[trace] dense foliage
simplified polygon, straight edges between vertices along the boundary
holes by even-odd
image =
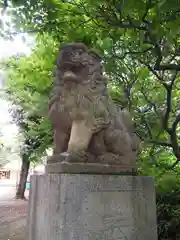
[[[41,154],[47,146],[51,146],[51,127],[46,117],[48,97],[52,82],[54,65],[57,51],[60,43],[75,41],[81,41],[88,45],[93,47],[102,54],[106,73],[109,77],[109,90],[114,101],[129,109],[135,121],[136,131],[142,141],[142,151],[139,157],[139,174],[155,175],[158,192],[159,226],[159,233],[160,239],[176,239],[178,230],[174,230],[179,222],[180,216],[178,209],[180,202],[177,186],[180,182],[179,174],[180,151],[180,100],[179,96],[180,90],[180,6],[179,0],[168,1],[148,0],[133,1],[87,0],[60,1],[52,0],[30,0],[25,2],[20,0],[8,1],[9,6],[8,10],[15,21],[11,31],[6,29],[6,36],[13,37],[15,30],[21,32],[27,32],[36,34],[36,45],[29,57],[24,56],[17,59],[12,59],[8,62],[9,72],[8,90],[16,103],[21,106],[27,117],[29,126],[28,131],[29,136],[38,137],[40,133],[47,132],[46,139],[37,149]],[[37,116],[41,121],[35,122],[28,116]],[[172,198],[172,204],[167,203]],[[11,8],[14,4],[15,8]]]
[[[174,191],[166,193],[162,193],[157,195],[157,209],[158,221],[158,225],[159,239],[175,240],[180,238],[180,231],[179,227],[180,223],[180,208],[179,206],[180,192],[179,188]]]
[[[178,0],[169,3],[169,1],[146,1],[142,0],[137,2],[133,1],[74,1],[36,0],[23,2],[25,1],[14,1],[18,8],[12,11],[15,17],[16,28],[25,31],[43,34],[48,33],[56,42],[82,41],[87,44],[94,47],[103,53],[106,64],[106,71],[111,78],[111,80],[117,87],[121,86],[126,101],[133,112],[140,126],[139,135],[149,143],[168,148],[167,152],[173,152],[175,165],[180,159],[178,133],[178,126],[180,118],[178,113],[179,109],[178,89],[180,88],[179,73],[179,46],[180,42],[179,37],[179,21]]]

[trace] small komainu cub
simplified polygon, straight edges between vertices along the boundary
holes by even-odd
[[[139,140],[134,131],[132,122],[128,112],[123,111],[114,104],[108,94],[106,78],[103,75],[103,70],[100,57],[81,43],[72,43],[62,47],[58,56],[53,90],[50,98],[49,113],[49,117],[52,123],[54,138],[54,156],[66,152],[68,162],[94,163],[118,165],[127,164],[131,165],[135,163],[139,144]]]

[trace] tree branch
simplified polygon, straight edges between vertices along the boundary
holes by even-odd
[[[172,125],[171,139],[172,145],[173,150],[176,157],[179,162],[180,160],[180,147],[178,146],[177,133],[176,134],[178,124],[180,123],[180,114],[178,114]]]
[[[109,26],[110,24],[111,26],[120,28],[125,29],[134,29],[143,30],[143,31],[147,30],[146,26],[145,26],[141,24],[137,25],[134,20],[134,19],[129,16],[127,18],[127,22],[123,21],[125,22],[123,22],[120,17],[120,19],[116,18],[116,21],[112,21],[106,14],[105,8],[102,8],[105,6],[99,7],[99,10],[101,14],[101,15],[96,17],[100,18],[104,17],[103,18]],[[111,9],[112,11],[113,13],[113,9]]]
[[[168,18],[164,18],[161,22],[162,25],[164,22],[174,21],[179,17],[180,9],[176,10],[175,12],[171,12],[173,13],[169,16],[166,17]]]
[[[148,133],[150,138],[152,139],[153,135],[152,136],[151,128],[149,124],[149,123],[145,117],[143,117],[145,124],[147,128]]]
[[[171,129],[169,129],[168,123],[172,107],[172,103],[171,100],[172,96],[172,92],[170,88],[168,89],[167,90],[166,105],[166,111],[162,120],[162,123],[163,127],[165,130],[166,131],[170,134],[171,134]]]
[[[169,120],[170,114],[172,111],[172,90],[177,74],[177,72],[175,72],[171,79],[171,84],[169,85],[166,84],[166,88],[165,86],[167,92],[166,101],[166,110],[163,121],[162,122],[164,128],[171,136],[172,130],[169,128],[168,123]]]
[[[149,51],[153,49],[154,48],[150,47],[142,51],[129,51],[122,54],[124,55],[120,56],[114,55],[112,56],[115,57],[121,60],[125,58],[127,54],[128,55],[135,55],[147,53]]]
[[[148,98],[146,94],[145,94],[143,89],[141,86],[141,93],[143,94],[145,101],[149,104],[151,105],[149,106],[153,106],[151,107],[155,110],[154,111],[158,117],[160,117],[156,107],[155,103],[151,102]]]
[[[180,161],[178,158],[173,165],[168,169],[172,170],[173,170],[173,169]]]
[[[153,73],[162,84],[166,87],[166,83],[164,83],[164,80],[162,76],[158,74],[156,70],[152,69],[154,68],[152,67],[148,64],[144,62],[141,60],[139,60],[140,63],[146,66],[149,70],[149,71]]]
[[[142,21],[146,23],[149,23],[146,19],[147,16],[150,9],[151,9],[152,5],[152,0],[148,0],[146,3],[146,9],[144,14],[142,18]]]
[[[178,64],[166,64],[160,65],[160,63],[161,62],[157,61],[154,67],[154,69],[159,71],[160,70],[164,71],[167,70],[173,70],[180,71],[180,65]]]
[[[153,139],[148,139],[147,142],[152,143],[156,145],[167,147],[172,148],[172,144],[168,142],[160,141]]]

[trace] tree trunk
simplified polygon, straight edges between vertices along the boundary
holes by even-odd
[[[24,197],[26,187],[26,183],[29,170],[30,165],[30,161],[28,160],[28,156],[25,154],[23,154],[22,157],[22,163],[20,177],[19,183],[16,194],[16,199],[25,199],[25,195]]]

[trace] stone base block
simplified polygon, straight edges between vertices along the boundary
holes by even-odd
[[[80,174],[78,173],[95,174],[121,174],[127,175],[127,174],[131,175],[135,175],[136,174],[135,170],[136,169],[131,166],[125,165],[109,165],[90,163],[72,163],[64,162],[61,162],[57,163],[51,163],[47,164],[46,168],[46,172],[51,174],[68,173],[73,173]]]
[[[155,198],[154,183],[151,177],[132,176],[104,175],[76,174],[48,174],[50,175],[32,176],[31,181],[30,197],[29,202],[28,225],[28,240],[157,240],[156,207]]]
[[[82,173],[91,174],[120,174],[128,175],[126,174],[135,175],[136,173],[136,166],[131,164],[132,165],[126,164],[115,165],[96,163],[92,163],[74,162],[68,163],[66,160],[66,155],[60,155],[56,156],[56,155],[48,158],[46,169],[46,172],[52,174],[67,173],[80,174],[78,173],[84,174]]]

